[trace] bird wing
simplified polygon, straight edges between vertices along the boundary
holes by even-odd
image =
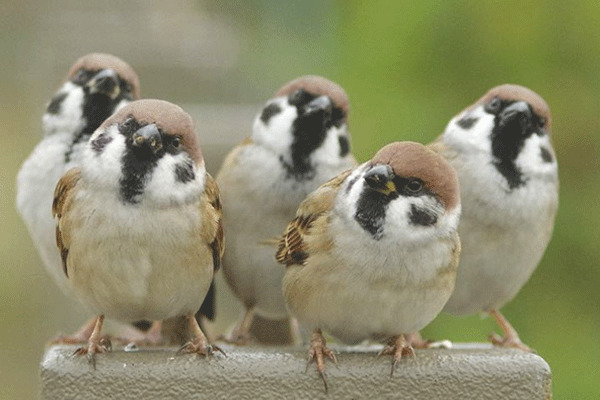
[[[240,144],[235,147],[229,152],[225,158],[219,171],[217,174],[217,180],[221,181],[221,175],[227,172],[223,171],[231,171],[236,164],[238,164],[239,157],[242,152],[247,146],[251,146],[254,143],[251,137],[246,137]]]
[[[220,199],[218,186],[210,174],[206,172],[205,189],[202,201],[200,203],[201,206],[202,220],[206,227],[201,233],[203,245],[208,246],[212,253],[214,273],[216,273],[220,267],[224,251],[224,238],[222,218],[222,205]],[[216,298],[214,278],[199,310],[196,314],[196,318],[200,324],[202,314],[212,321],[215,317],[215,306]]]
[[[308,196],[300,205],[294,219],[289,223],[283,236],[280,240],[276,256],[278,262],[287,266],[294,265],[305,265],[310,254],[314,254],[331,246],[332,240],[328,233],[328,216],[334,205],[336,196],[342,184],[353,170],[347,170],[324,184]]]
[[[205,201],[202,202],[202,219],[207,225],[207,229],[203,230],[203,240],[211,248],[213,257],[213,264],[215,272],[220,268],[222,258],[224,251],[224,238],[222,217],[223,217],[221,200],[220,199],[218,186],[210,174],[206,173],[205,192],[204,191]]]
[[[62,176],[56,186],[53,200],[52,209],[53,217],[57,218],[56,235],[56,243],[61,255],[62,265],[64,273],[68,278],[67,263],[67,259],[69,251],[69,240],[68,235],[65,235],[64,228],[65,221],[63,217],[72,204],[72,200],[74,196],[76,186],[80,179],[82,171],[78,168],[73,168]]]

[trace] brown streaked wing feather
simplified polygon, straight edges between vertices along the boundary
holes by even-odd
[[[204,216],[204,220],[209,222],[209,228],[206,236],[207,240],[206,241],[209,245],[212,251],[213,257],[213,262],[215,273],[220,267],[222,258],[224,251],[224,236],[222,218],[222,205],[220,199],[218,186],[210,174],[206,173],[205,194],[208,203]]]
[[[56,186],[52,206],[52,213],[55,218],[57,218],[56,235],[56,243],[61,255],[62,265],[64,273],[68,278],[67,264],[67,260],[69,249],[69,244],[67,240],[66,241],[61,228],[61,221],[64,214],[69,208],[71,196],[74,188],[80,179],[81,173],[80,169],[76,168],[73,168],[63,175]]]
[[[341,185],[353,170],[347,170],[319,187],[318,189],[309,195],[300,205],[295,218],[289,223],[283,236],[280,240],[276,256],[278,262],[287,266],[294,265],[305,265],[309,255],[307,238],[314,233],[312,229],[316,222],[330,211],[333,207],[336,196]]]
[[[205,228],[202,233],[203,245],[207,245],[211,249],[213,261],[213,267],[215,274],[220,267],[222,258],[224,251],[224,237],[222,219],[222,205],[220,199],[218,186],[210,174],[206,173],[205,189],[203,201],[199,202],[202,208],[202,219],[205,224]],[[201,307],[195,315],[198,322],[201,323],[203,315],[210,320],[214,320],[215,316],[215,285],[213,276],[213,279]]]

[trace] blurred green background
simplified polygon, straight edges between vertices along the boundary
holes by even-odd
[[[600,149],[598,116],[600,109],[600,4],[596,1],[491,1],[309,1],[295,2],[263,1],[110,1],[89,3],[72,0],[14,2],[0,0],[0,102],[1,267],[0,292],[0,399],[32,399],[38,394],[37,369],[46,341],[58,333],[72,331],[88,316],[76,303],[60,294],[45,272],[14,206],[16,172],[40,137],[43,108],[76,58],[91,51],[111,52],[127,60],[140,74],[143,96],[162,98],[185,105],[216,105],[255,111],[283,83],[302,74],[321,74],[345,86],[352,103],[350,121],[355,154],[361,161],[369,158],[381,146],[392,140],[432,141],[444,128],[448,120],[494,85],[514,82],[530,87],[544,97],[552,108],[554,142],[559,161],[561,182],[560,205],[553,239],[539,268],[515,300],[503,310],[527,343],[549,362],[553,372],[555,399],[594,399],[600,397]],[[459,318],[441,315],[424,331],[427,336],[458,341],[481,341],[496,327],[491,319],[478,317]],[[221,289],[217,331],[225,328],[238,314],[237,304]],[[231,122],[245,127],[231,140],[232,145],[250,132],[251,120],[247,112],[231,116]],[[206,152],[210,152],[221,133],[202,137]],[[202,126],[202,113],[193,116]],[[208,168],[216,173],[217,162]]]

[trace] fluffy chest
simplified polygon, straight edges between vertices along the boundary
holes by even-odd
[[[114,194],[106,194],[82,190],[77,196],[76,205],[73,209],[73,219],[79,222],[80,236],[90,237],[94,240],[122,240],[128,243],[137,243],[141,249],[150,252],[162,250],[171,245],[184,246],[190,246],[198,241],[202,226],[200,208],[196,202],[177,206],[149,207],[142,204],[125,204]]]
[[[198,308],[212,278],[212,257],[208,248],[201,238],[202,221],[196,204],[186,205],[174,208],[156,209],[136,208],[106,196],[81,191],[67,221],[71,229],[64,233],[70,238],[68,265],[69,277],[83,302],[97,312],[125,320],[144,318],[160,319],[193,311]]]
[[[505,180],[495,169],[492,165],[481,160],[473,160],[455,164],[459,177],[463,210],[462,220],[479,221],[486,225],[492,225],[510,231],[515,229],[536,230],[540,229],[540,225],[553,220],[558,204],[558,178],[556,169],[544,174],[525,175],[525,184],[519,187],[510,189]]]
[[[334,254],[353,279],[370,282],[375,285],[390,286],[396,289],[403,286],[415,284],[419,285],[436,279],[440,270],[447,269],[453,262],[453,255],[456,244],[450,237],[442,237],[425,241],[419,241],[412,243],[403,243],[391,234],[376,241],[368,232],[353,226],[355,222],[333,217],[332,222],[332,230],[339,232],[334,239]]]
[[[319,165],[315,166],[315,175],[307,179],[299,179],[290,175],[282,165],[280,158],[274,152],[257,145],[250,145],[242,149],[234,165],[225,172],[220,173],[217,179],[220,187],[224,205],[225,214],[235,214],[235,218],[245,218],[265,222],[265,216],[278,221],[277,226],[287,223],[293,217],[300,202],[320,185],[348,167],[350,164]]]

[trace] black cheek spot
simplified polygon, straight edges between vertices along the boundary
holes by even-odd
[[[186,183],[195,179],[195,175],[192,164],[190,163],[186,163],[183,165],[179,164],[175,166],[175,171],[176,181],[183,183]]]
[[[261,114],[260,119],[263,123],[268,124],[269,120],[274,116],[281,112],[281,108],[276,104],[271,104],[266,107],[263,110]]]
[[[437,215],[426,209],[419,208],[412,203],[409,216],[410,220],[413,225],[429,226],[434,225],[437,221]]]
[[[349,153],[350,147],[349,142],[347,137],[343,136],[339,136],[338,138],[340,149],[340,157],[344,157],[345,156]]]
[[[105,147],[111,142],[112,142],[113,138],[102,133],[98,137],[91,141],[91,146],[94,152],[99,155],[100,154],[104,151]]]
[[[543,162],[548,163],[552,163],[554,159],[549,149],[543,146],[541,146],[540,149],[541,159],[542,157]]]
[[[463,129],[467,130],[473,127],[473,126],[478,120],[478,118],[465,116],[457,122],[457,125]]]
[[[51,101],[47,107],[46,112],[50,114],[57,114],[60,112],[61,106],[64,100],[67,96],[69,94],[65,93],[61,93],[54,96]]]

